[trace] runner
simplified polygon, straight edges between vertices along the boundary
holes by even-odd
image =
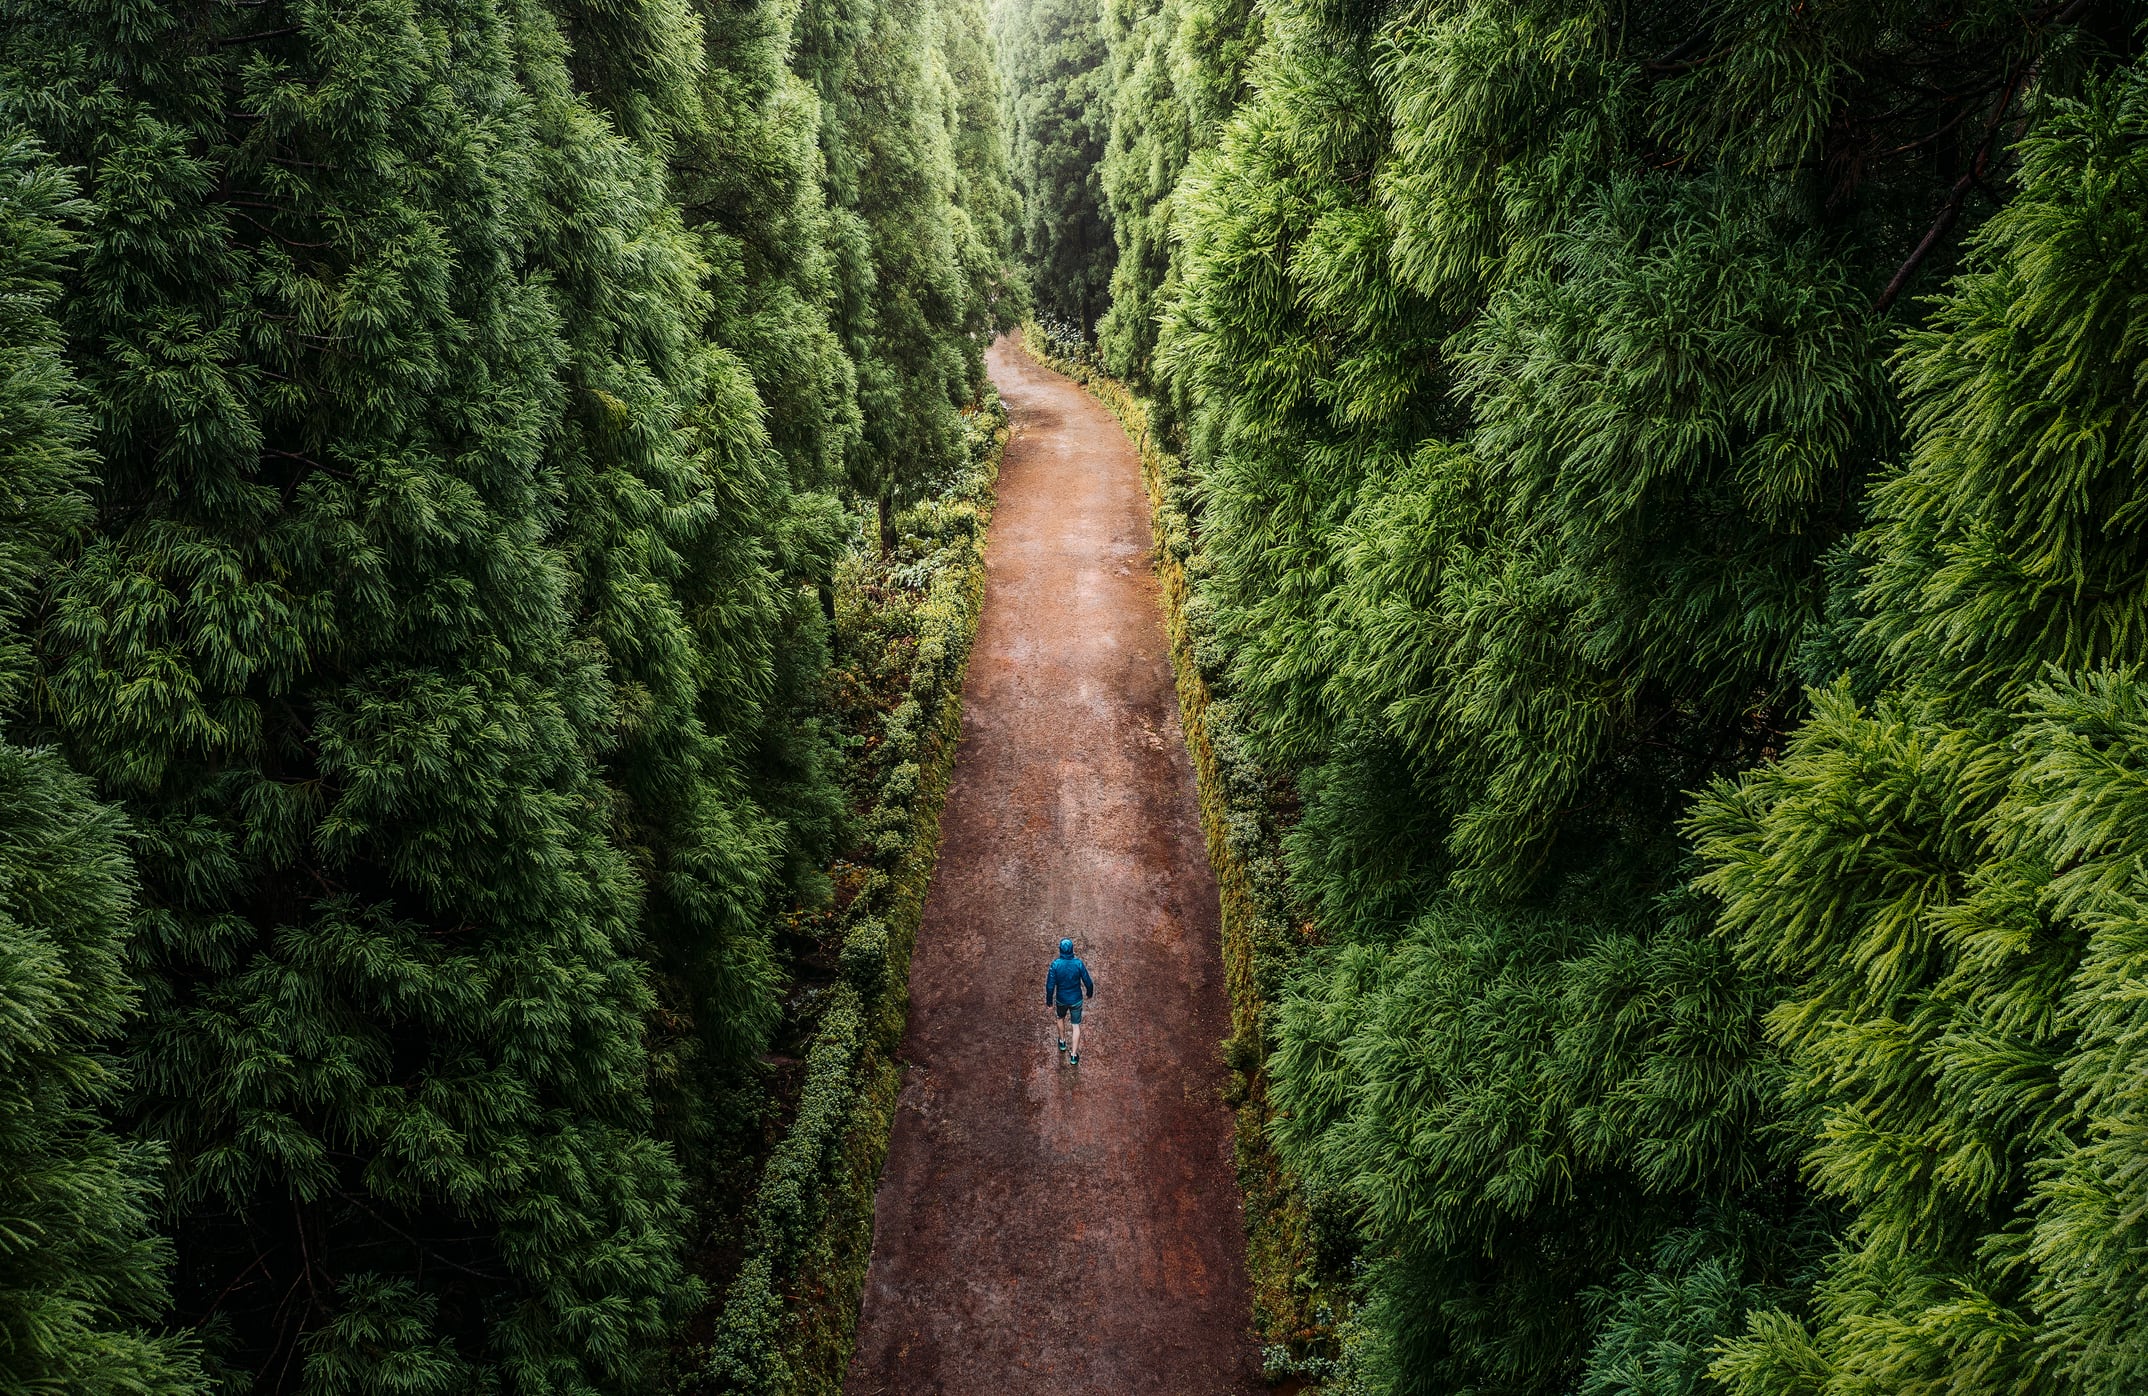
[[[1071,1051],[1068,1057],[1069,1064],[1078,1066],[1084,1001],[1095,994],[1094,983],[1083,961],[1074,955],[1074,942],[1070,939],[1060,939],[1058,957],[1052,961],[1047,973],[1046,990],[1047,1005],[1053,1009],[1055,1017],[1071,1023]],[[1069,1052],[1069,1039],[1062,1035],[1057,1042],[1059,1052]]]

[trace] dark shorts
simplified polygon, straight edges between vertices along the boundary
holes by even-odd
[[[1055,1017],[1067,1019],[1074,1025],[1081,1025],[1084,1005],[1078,1003],[1069,1005],[1064,1003],[1054,1005]]]

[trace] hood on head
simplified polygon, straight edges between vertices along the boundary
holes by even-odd
[[[1062,938],[1059,943],[1059,951],[1062,956],[1071,956],[1074,950],[1074,946],[1072,940]]]

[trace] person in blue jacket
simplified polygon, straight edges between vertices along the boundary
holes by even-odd
[[[1056,1018],[1071,1022],[1071,1053],[1068,1038],[1062,1035],[1058,1041],[1058,1051],[1069,1052],[1068,1063],[1078,1066],[1084,1001],[1095,994],[1094,982],[1083,961],[1074,955],[1074,942],[1070,939],[1060,939],[1058,956],[1050,963],[1045,987],[1047,1006],[1053,1010]]]

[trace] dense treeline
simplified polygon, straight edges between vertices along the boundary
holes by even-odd
[[[1606,5],[1590,0],[1019,0],[986,19],[981,0],[0,1],[0,1201],[0,1386],[90,1392],[618,1391],[779,1385],[780,1305],[842,1152],[890,947],[876,922],[811,940],[860,840],[898,859],[921,683],[916,558],[975,552],[985,339],[1028,302],[1144,391],[1191,472],[1193,619],[1223,725],[1294,906],[1237,1061],[1305,1223],[1307,1283],[1354,1306],[1271,1363],[1364,1392],[2124,1395],[2148,1382],[2143,868],[2148,340],[2148,60],[2121,0]],[[790,1117],[793,1130],[764,1215],[742,1217],[754,1169]],[[798,1099],[768,1058],[813,1042]]]
[[[2015,196],[1972,239],[1966,268],[1896,360],[1910,440],[1872,486],[1867,524],[1852,545],[1859,581],[1840,609],[1840,677],[1814,692],[1812,713],[1772,765],[1710,791],[1692,823],[1739,962],[1784,984],[1768,1023],[1785,1060],[1789,1117],[1806,1125],[1806,1169],[1818,1192],[1856,1219],[1819,1277],[1807,1323],[1765,1314],[1730,1349],[1721,1370],[1740,1391],[1786,1390],[1790,1373],[1815,1372],[1818,1389],[2014,1389],[2116,1396],[2148,1381],[2142,1228],[2144,1017],[2139,782],[2148,760],[2140,721],[2144,536],[2137,522],[2148,429],[2142,398],[2148,316],[2148,73],[2139,62],[2053,105],[2018,146]]]
[[[1159,405],[1169,407],[1169,382],[1157,373],[1154,357],[1163,308],[1176,298],[1182,261],[1174,252],[1172,220],[1178,186],[1194,153],[1214,145],[1223,121],[1243,97],[1248,61],[1262,31],[1259,13],[1248,0],[1113,0],[1104,7],[1109,69],[1109,139],[1099,169],[1117,253],[1110,285],[1110,302],[1096,333],[1101,358],[1114,374],[1158,396]]]
[[[770,1117],[764,1050],[789,1013],[785,909],[826,900],[825,866],[847,838],[846,738],[823,718],[837,558],[967,463],[984,338],[1008,316],[1010,194],[981,9],[962,0],[549,4],[536,0],[382,0],[362,5],[10,0],[0,10],[0,721],[0,1048],[10,1072],[0,1111],[0,1386],[77,1391],[628,1391],[648,1388],[711,1295],[709,1228],[738,1207]]]
[[[994,30],[1005,79],[1005,122],[1019,210],[1014,244],[1034,310],[1046,320],[1071,326],[1079,336],[1092,336],[1108,302],[1115,251],[1105,205],[1101,166],[1109,124],[1105,36],[1094,0],[1004,0],[994,14]]]
[[[1111,138],[1098,164],[1119,251],[1099,352],[1155,399],[1194,473],[1196,617],[1232,723],[1291,791],[1281,851],[1303,925],[1315,934],[1235,1060],[1261,1061],[1270,1138],[1309,1211],[1313,1268],[1347,1280],[1358,1301],[1332,1349],[1271,1355],[1346,1388],[1402,1392],[2126,1392],[2148,1376],[2141,1310],[2137,835],[2141,451],[2148,348],[2148,90],[2129,7],[2093,1],[1619,6],[1540,0],[1355,5],[1156,0],[1105,6]]]
[[[119,818],[52,750],[0,743],[0,1071],[0,1357],[11,1390],[185,1392],[198,1385],[199,1373],[185,1344],[146,1332],[165,1305],[169,1248],[148,1226],[156,1158],[144,1141],[124,1139],[101,1115],[122,1085],[108,1049],[139,994],[126,969],[133,880]],[[89,430],[51,313],[81,207],[65,175],[18,133],[0,142],[0,706],[10,736],[18,732],[34,675],[32,615],[55,561],[88,521]]]

